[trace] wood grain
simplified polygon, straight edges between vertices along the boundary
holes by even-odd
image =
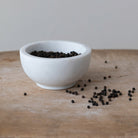
[[[80,92],[79,88],[75,87],[70,89],[79,91],[80,95],[76,96],[68,94],[63,90],[57,91],[51,91],[42,89],[36,86],[34,82],[29,79],[22,70],[19,59],[19,54],[17,51],[11,52],[1,52],[0,55],[0,138],[14,137],[27,138],[37,137],[40,138],[50,137],[69,138],[134,138],[138,137],[138,50],[94,50],[92,54],[91,62],[90,67],[88,72],[82,79],[82,81],[78,81],[79,84],[87,83],[87,86],[83,92]],[[97,85],[99,90],[103,88],[104,84],[105,85],[113,89],[114,88],[122,91],[123,95],[109,104],[111,105],[103,106],[93,107],[87,110],[88,100],[95,90],[93,89]],[[136,87],[136,94],[135,92],[132,102],[128,101],[127,91],[133,87]],[[113,77],[111,79],[103,80],[103,76],[107,76],[110,75]],[[86,79],[91,78],[92,82],[88,83]],[[80,97],[84,94],[87,98],[83,99]],[[77,102],[73,104],[70,102],[73,99]],[[28,96],[23,96],[24,92],[27,92]],[[106,65],[104,62],[106,59],[108,62]],[[118,69],[113,68],[117,65]]]

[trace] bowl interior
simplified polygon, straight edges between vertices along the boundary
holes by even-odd
[[[41,50],[45,51],[49,51],[60,52],[68,53],[72,51],[74,51],[78,53],[82,53],[81,54],[85,52],[86,51],[86,47],[82,44],[77,43],[73,42],[63,41],[45,41],[43,42],[37,42],[32,44],[28,46],[27,47],[25,50],[28,54],[35,50],[37,51],[41,51]]]

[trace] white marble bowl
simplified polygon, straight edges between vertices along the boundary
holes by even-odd
[[[46,89],[58,90],[59,89],[65,89],[73,86],[76,82],[78,80],[87,72],[90,61],[91,53],[91,48],[79,43],[66,41],[58,41],[55,40],[51,41],[41,41],[28,44],[24,46],[20,49],[20,57],[21,63],[25,73],[26,73],[28,77],[34,81],[39,87]],[[65,58],[44,58],[31,55],[30,52],[35,51],[33,50],[41,51],[39,50],[48,51],[63,52],[67,53],[71,51],[76,51],[77,53],[81,53],[81,55]]]

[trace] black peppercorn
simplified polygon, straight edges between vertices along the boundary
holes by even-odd
[[[98,88],[96,85],[95,87],[96,91]]]
[[[115,66],[115,69],[119,68],[117,67],[119,66]]]
[[[101,103],[102,101],[102,105],[105,105],[104,101],[102,99]]]
[[[116,91],[116,94],[120,93],[120,91]]]
[[[116,93],[116,90],[114,89],[111,91],[114,93]]]
[[[107,79],[104,75],[103,79],[106,80]]]
[[[88,85],[84,84],[84,88],[85,87]]]
[[[90,100],[87,101],[90,103],[92,103],[92,101]]]
[[[119,94],[120,95],[122,95],[121,91]]]
[[[24,96],[27,96],[27,93],[24,93]]]
[[[132,94],[133,93],[136,91],[132,90]]]
[[[133,98],[129,98],[129,101],[133,100],[131,99]]]
[[[104,86],[104,90],[108,89],[107,88],[107,86]]]
[[[115,94],[115,97],[118,97],[118,94]]]
[[[131,89],[134,91],[137,89],[133,88]]]
[[[108,77],[109,78],[111,78],[110,74]]]
[[[106,105],[110,104],[108,103],[110,102],[106,102]]]
[[[131,90],[129,90],[128,93],[131,93]]]
[[[92,93],[95,95],[96,95],[96,92]]]
[[[90,99],[93,101],[93,100],[92,96]]]
[[[78,95],[78,92],[75,92],[75,95]]]
[[[80,87],[79,83],[77,86],[78,87]]]
[[[85,98],[84,94],[82,97],[83,98]]]
[[[72,91],[68,91],[69,94],[72,94]]]
[[[104,62],[107,63],[107,61]]]
[[[98,98],[96,94],[95,96],[92,97],[94,98]]]
[[[88,82],[91,82],[91,79],[88,79]]]
[[[83,89],[85,88],[81,88],[81,91],[85,90]]]
[[[112,101],[110,97],[109,100],[110,101]]]
[[[88,104],[87,108],[90,109],[90,106]]]
[[[75,101],[73,100],[70,101],[73,103],[75,103]]]
[[[75,93],[76,92],[72,92],[73,96]]]

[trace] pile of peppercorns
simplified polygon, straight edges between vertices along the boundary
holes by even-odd
[[[76,53],[78,52],[72,51],[68,53],[61,52],[47,51],[32,51],[30,54],[34,56],[46,58],[64,58],[76,56],[81,54]]]

